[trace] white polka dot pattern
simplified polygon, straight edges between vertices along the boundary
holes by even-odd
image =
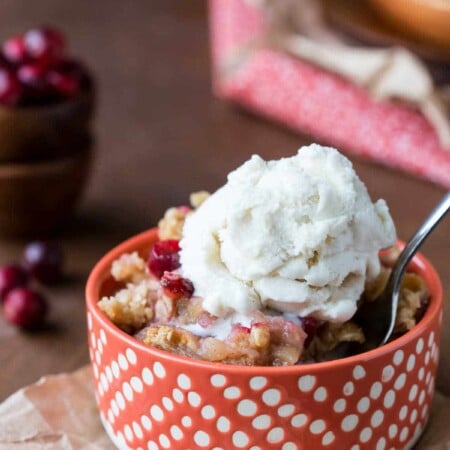
[[[341,423],[341,427],[342,431],[347,432],[349,432],[355,429],[358,424],[359,420],[359,416],[355,414],[352,414],[347,416],[343,419]]]
[[[243,448],[247,446],[249,442],[249,438],[247,434],[245,432],[241,431],[237,431],[235,432],[234,432],[232,437],[232,441],[235,447],[239,448]]]
[[[222,416],[218,418],[217,423],[217,429],[219,432],[226,433],[230,430],[231,426],[229,419],[223,416]]]
[[[256,377],[251,378],[249,384],[251,389],[255,391],[257,391],[264,388],[267,384],[267,379],[264,377],[260,376],[256,376]]]
[[[194,440],[196,444],[200,447],[208,447],[210,443],[210,437],[208,433],[204,431],[200,430],[194,433]]]
[[[277,389],[267,389],[262,395],[262,400],[265,404],[269,406],[274,406],[280,403],[281,394],[280,391]]]
[[[181,370],[169,360],[150,357],[140,361],[140,348],[125,346],[111,350],[115,338],[98,325],[96,316],[90,314],[88,320],[89,341],[97,398],[105,425],[117,441],[132,448],[162,449],[166,448],[253,449],[265,449],[300,450],[301,436],[307,436],[316,447],[337,450],[343,448],[386,450],[405,446],[420,434],[427,419],[430,401],[434,389],[436,365],[439,353],[438,333],[432,331],[417,337],[409,346],[392,352],[380,365],[367,361],[337,370],[332,382],[325,372],[303,371],[302,375],[291,377],[289,382],[266,371],[241,374],[218,368],[204,377],[189,369]]]
[[[254,401],[245,399],[240,401],[237,407],[237,410],[239,414],[243,416],[250,417],[255,415],[257,410],[257,405]]]
[[[334,407],[333,408],[335,412],[340,413],[344,412],[346,408],[346,400],[342,398],[340,399],[339,399],[334,403]]]
[[[178,385],[181,389],[186,390],[190,389],[191,385],[191,381],[189,377],[188,376],[184,374],[180,374],[177,379],[177,381]]]
[[[267,435],[267,439],[268,443],[277,443],[281,442],[284,438],[284,432],[283,428],[279,427],[274,427],[269,431]]]
[[[298,384],[300,391],[304,392],[308,392],[312,390],[316,382],[316,378],[310,375],[306,375],[299,378],[299,382]]]
[[[349,396],[353,394],[354,392],[354,383],[351,381],[349,381],[344,385],[343,390],[343,394],[347,396]]]
[[[325,387],[320,387],[315,390],[313,397],[316,402],[322,402],[326,400],[327,396],[327,391]]]
[[[252,424],[255,429],[259,430],[263,430],[269,428],[271,423],[271,419],[269,415],[265,414],[257,417],[253,420]]]

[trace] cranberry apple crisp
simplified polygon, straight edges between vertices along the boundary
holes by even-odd
[[[179,243],[185,219],[194,210],[188,207],[175,207],[166,211],[158,226],[159,238],[148,255],[124,254],[113,263],[111,269],[112,277],[124,286],[112,296],[102,298],[98,304],[100,308],[115,325],[144,343],[166,351],[202,360],[229,364],[281,366],[327,360],[335,350],[352,343],[361,344],[365,341],[364,331],[352,319],[340,324],[318,319],[311,316],[301,317],[267,308],[252,312],[246,316],[218,317],[203,309],[202,298],[194,295],[195,285],[180,274]],[[424,280],[416,274],[408,272],[403,281],[395,331],[396,337],[411,329],[422,316],[428,301],[428,292]],[[380,256],[381,270],[378,276],[365,286],[365,290],[359,302],[372,302],[384,288],[393,265],[398,255],[398,249],[394,247]],[[208,197],[204,191],[190,196],[193,207],[197,207]]]

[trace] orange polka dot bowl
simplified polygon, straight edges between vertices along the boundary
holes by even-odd
[[[111,294],[117,287],[109,275],[111,264],[122,253],[136,251],[145,256],[156,239],[156,230],[152,229],[121,244],[101,259],[91,273],[87,286],[87,313],[90,353],[94,376],[96,398],[104,427],[118,449],[192,449],[313,450],[321,448],[339,450],[410,448],[419,437],[426,424],[434,389],[434,383],[439,351],[442,298],[441,284],[435,270],[423,256],[417,255],[412,263],[414,268],[425,280],[431,293],[431,300],[425,315],[415,328],[389,344],[369,352],[329,362],[285,367],[247,367],[205,362],[176,355],[147,346],[121,331],[109,321],[96,305],[102,295]]]

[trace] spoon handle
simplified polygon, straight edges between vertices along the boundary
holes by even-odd
[[[438,204],[429,216],[423,223],[417,231],[408,242],[402,252],[396,264],[395,270],[401,272],[397,275],[401,278],[405,269],[415,253],[430,233],[450,209],[450,190]]]
[[[429,216],[423,223],[417,231],[408,242],[402,251],[394,267],[385,290],[385,292],[391,293],[386,299],[390,304],[390,315],[391,319],[388,328],[380,345],[385,344],[389,339],[394,329],[399,299],[399,293],[401,281],[408,264],[418,249],[430,233],[450,209],[450,190],[438,204]]]

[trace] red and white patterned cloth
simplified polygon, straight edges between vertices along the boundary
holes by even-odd
[[[374,100],[367,91],[345,80],[339,76],[282,52],[260,47],[244,54],[240,50],[248,49],[257,36],[265,35],[267,25],[260,11],[251,7],[243,0],[210,0],[210,11],[214,90],[219,97],[232,100],[252,110],[302,132],[310,134],[347,152],[394,167],[450,188],[450,152],[442,147],[433,128],[420,112],[398,102]],[[233,57],[240,61],[233,65],[228,64]]]

